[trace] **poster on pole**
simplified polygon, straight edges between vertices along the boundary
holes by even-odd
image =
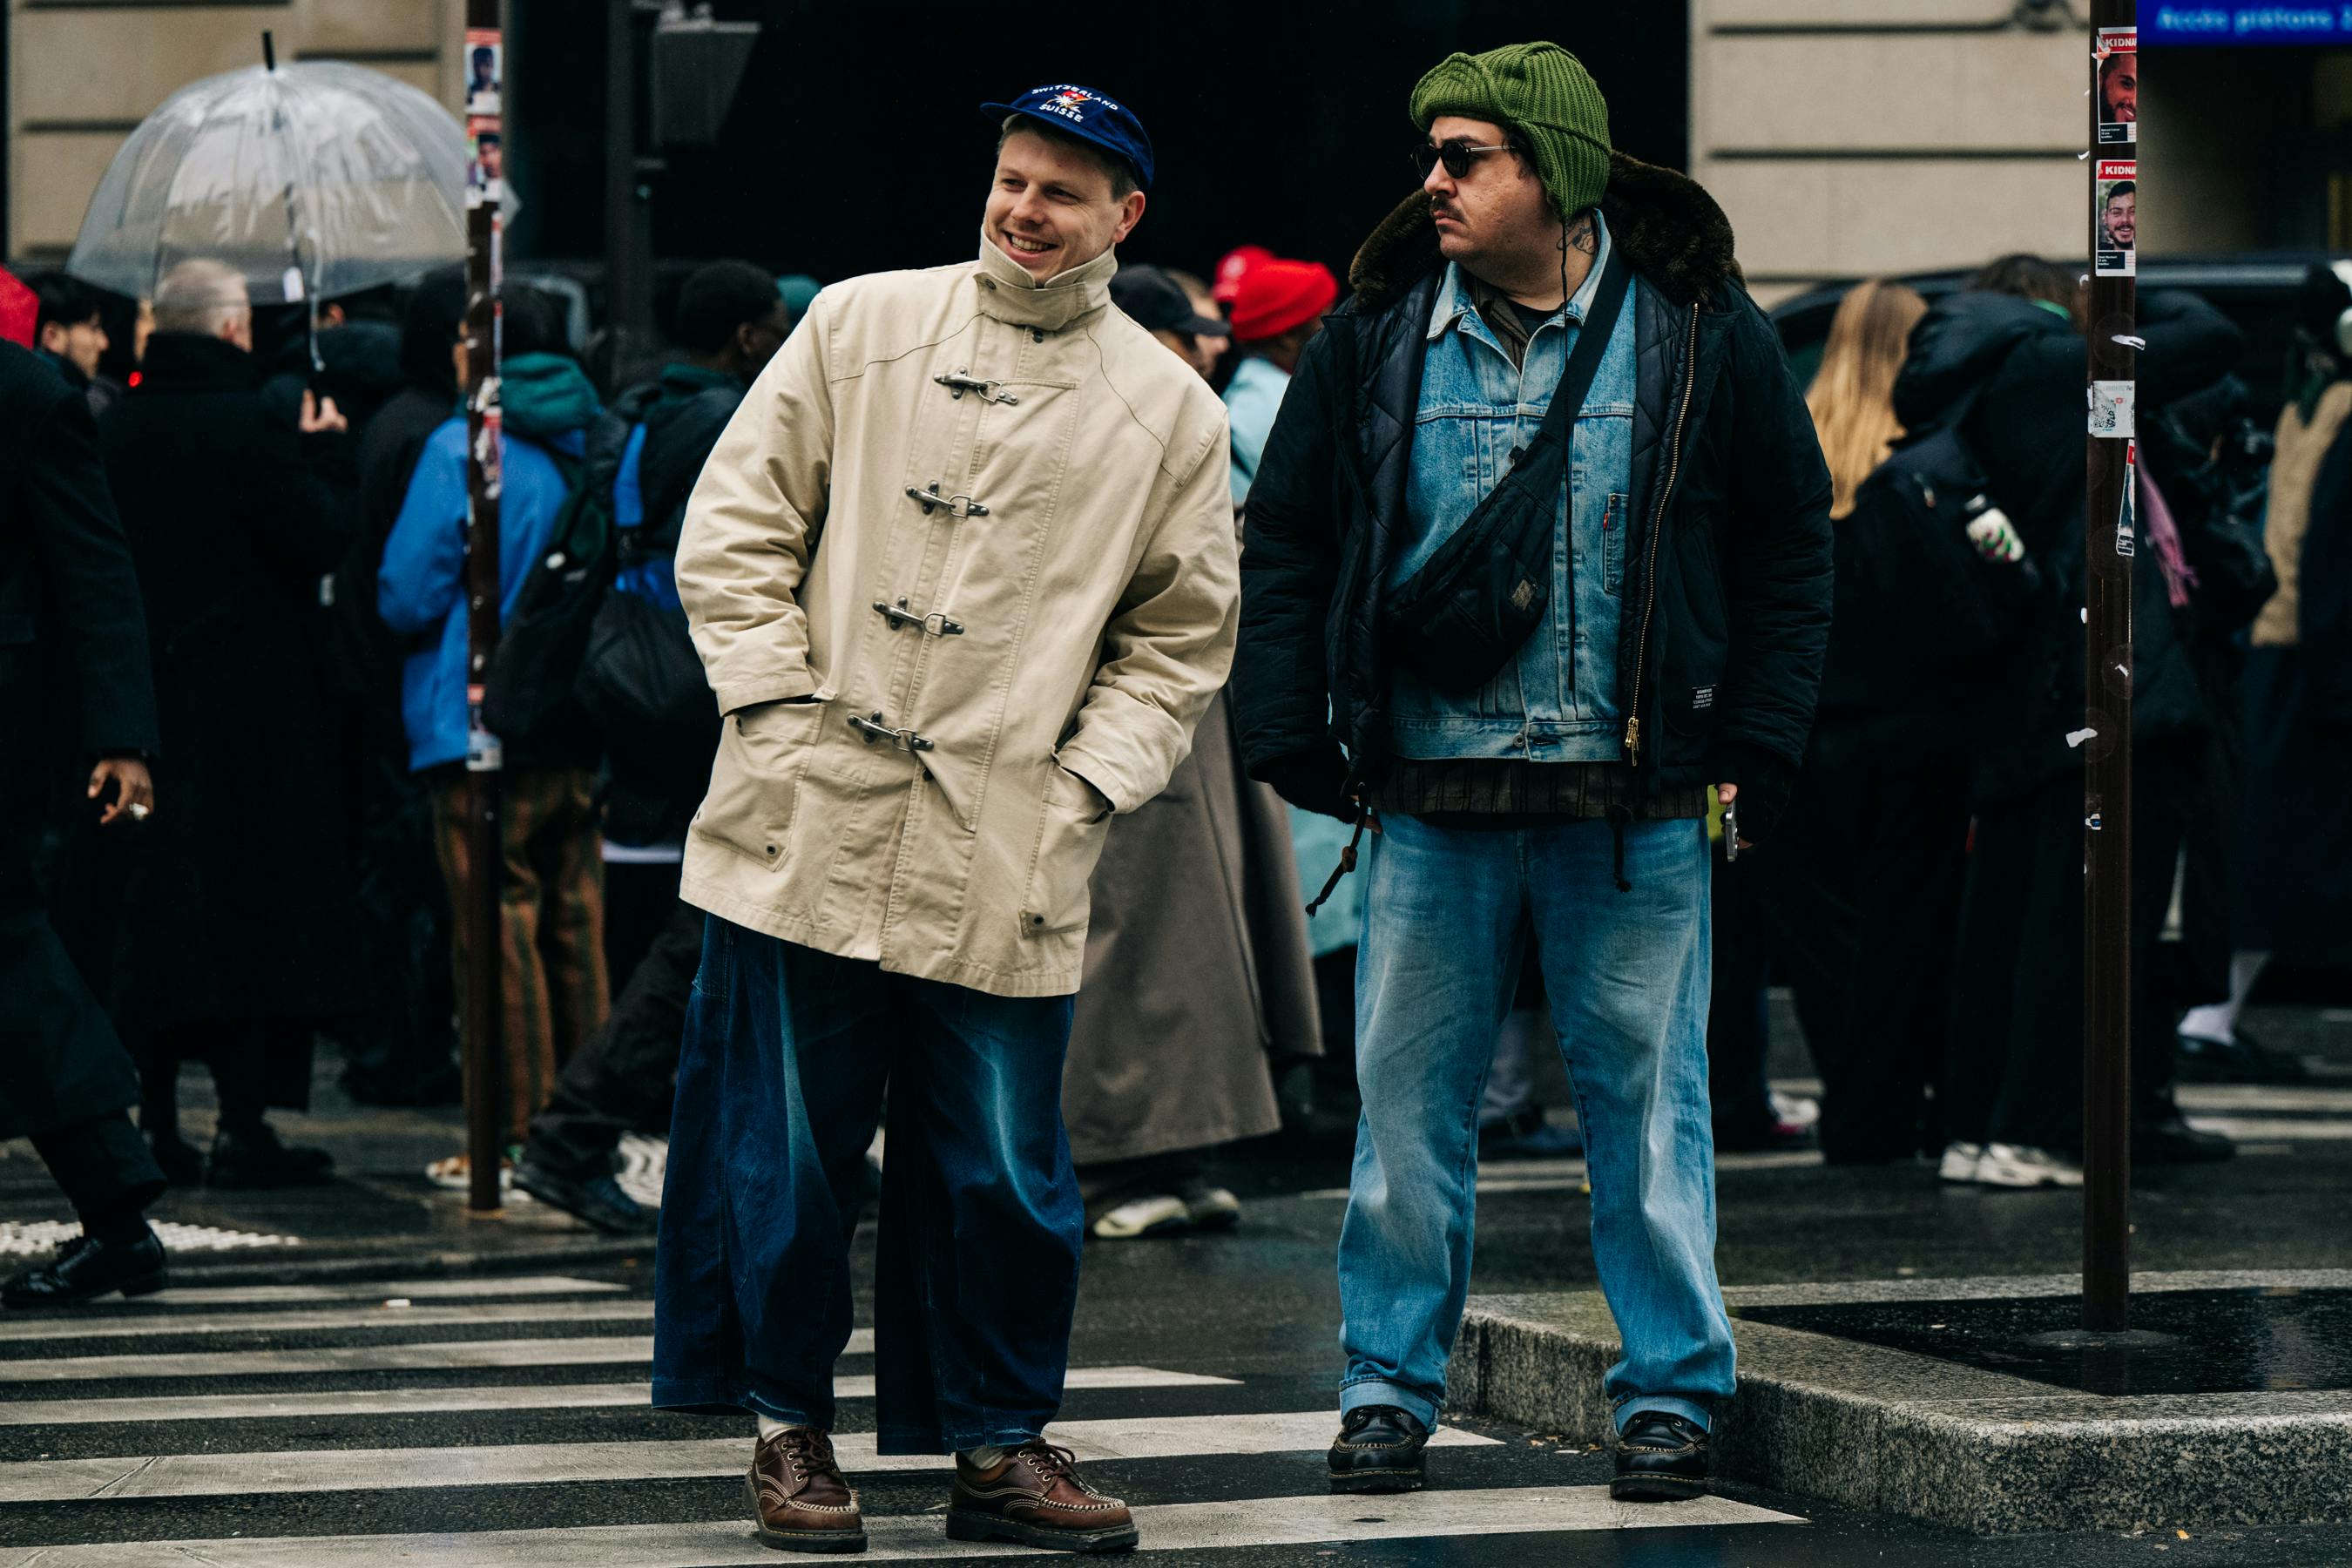
[[[2094,243],[2095,274],[2099,277],[2136,277],[2136,161],[2131,159],[2101,159],[2096,162],[2095,184]]]
[[[2101,146],[2137,144],[2137,27],[2098,29],[2095,58],[2096,65],[2097,140]]]
[[[467,77],[464,108],[468,116],[499,117],[502,112],[503,58],[502,33],[498,29],[467,29],[465,36]]]

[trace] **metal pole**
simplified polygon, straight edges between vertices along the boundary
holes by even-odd
[[[467,901],[473,935],[467,948],[464,1024],[470,1211],[490,1214],[500,1210],[499,1163],[505,1130],[501,1026],[504,965],[500,890],[501,752],[483,720],[485,679],[500,632],[499,471],[501,419],[498,401],[502,179],[489,177],[490,162],[479,156],[485,133],[502,139],[502,97],[506,70],[499,0],[467,0],[467,132],[476,161],[467,176],[467,304],[465,324],[468,448],[466,585],[468,642],[467,886],[452,893]],[[473,87],[476,50],[494,48],[496,89],[483,95]]]
[[[612,373],[616,378],[627,374],[636,351],[651,330],[650,237],[647,228],[647,196],[642,185],[636,127],[636,88],[640,5],[637,0],[606,0],[606,87],[604,162],[607,310],[612,339]]]
[[[2136,0],[2091,0],[2095,46],[2090,71],[2092,270],[2089,284],[2088,366],[2091,425],[2087,444],[2085,656],[2084,780],[2084,1327],[2094,1331],[2121,1331],[2128,1326],[2130,1131],[2132,585],[2137,538],[2134,479],[2137,95],[2128,122],[2119,120],[2106,87],[2108,56],[2129,51],[2136,83]],[[2135,216],[2128,241],[2115,231],[2115,217],[2126,195]]]

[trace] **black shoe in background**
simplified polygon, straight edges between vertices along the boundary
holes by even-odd
[[[261,1188],[322,1184],[331,1179],[333,1160],[324,1150],[287,1145],[266,1122],[257,1122],[248,1127],[223,1127],[215,1135],[206,1173],[207,1185],[225,1188]]]
[[[127,1299],[163,1289],[166,1279],[163,1250],[152,1231],[145,1231],[136,1241],[106,1242],[83,1235],[66,1241],[50,1262],[20,1271],[0,1286],[0,1303],[11,1309],[73,1305],[118,1291]]]
[[[1619,1435],[1611,1497],[1619,1500],[1679,1500],[1700,1497],[1706,1491],[1709,1436],[1706,1431],[1685,1418],[1661,1411],[1642,1411],[1633,1416]]]
[[[1423,1453],[1430,1433],[1413,1415],[1393,1405],[1365,1405],[1344,1413],[1341,1432],[1328,1451],[1328,1471],[1332,1491],[1379,1493],[1420,1490],[1424,1482]]]
[[[1738,1118],[1717,1120],[1713,1126],[1714,1145],[1717,1152],[1780,1152],[1811,1149],[1816,1143],[1814,1128],[1781,1120],[1775,1114],[1759,1118]]]
[[[2270,1085],[2300,1084],[2309,1080],[2309,1070],[2298,1057],[2259,1045],[2241,1029],[2232,1042],[2222,1042],[2183,1034],[2177,1035],[2178,1076],[2184,1081]]]
[[[2225,1134],[2201,1130],[2188,1123],[2176,1108],[2168,1107],[2135,1120],[2131,1132],[2131,1152],[2134,1163],[2175,1164],[2211,1163],[2230,1159],[2237,1153],[2237,1143]]]
[[[197,1184],[204,1177],[205,1164],[203,1152],[173,1131],[151,1135],[149,1142],[157,1163],[170,1184],[183,1186]]]
[[[516,1184],[538,1199],[607,1234],[620,1236],[652,1236],[656,1228],[657,1212],[629,1196],[609,1172],[581,1177],[562,1171],[526,1151],[515,1173]]]

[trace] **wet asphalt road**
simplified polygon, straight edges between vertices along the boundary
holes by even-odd
[[[351,1563],[708,1563],[765,1561],[741,1525],[746,1422],[656,1414],[632,1401],[565,1408],[585,1390],[641,1384],[650,1255],[540,1262],[523,1253],[576,1237],[542,1214],[495,1232],[518,1255],[507,1270],[444,1285],[452,1293],[390,1310],[378,1285],[334,1282],[335,1300],[222,1303],[169,1294],[58,1320],[0,1317],[0,1568],[261,1561],[322,1568]],[[1597,1500],[1606,1458],[1507,1424],[1462,1423],[1475,1442],[1433,1452],[1428,1494],[1329,1501],[1320,1477],[1338,1363],[1333,1258],[1345,1171],[1328,1152],[1253,1155],[1227,1169],[1247,1208],[1235,1234],[1092,1247],[1072,1347],[1074,1369],[1127,1369],[1068,1395],[1064,1421],[1137,1423],[1160,1457],[1093,1459],[1088,1479],[1143,1508],[1154,1561],[1225,1564],[2352,1564],[2352,1527],[1969,1539],[1734,1486],[1727,1523],[1653,1508],[1638,1522]],[[1727,1157],[1719,1184],[1724,1283],[2065,1271],[2078,1261],[2078,1201],[2071,1195],[1943,1189],[1925,1168],[1860,1173]],[[2343,1199],[2352,1189],[2352,1024],[2302,1008],[2272,1022],[2332,1071],[2289,1110],[2225,1105],[2216,1115],[2274,1125],[2229,1165],[2143,1173],[2135,1209],[2142,1268],[2352,1267]],[[414,1179],[397,1118],[364,1117],[378,1152],[339,1188],[240,1216],[225,1199],[189,1200],[211,1222],[264,1221],[313,1239],[310,1247],[235,1254],[248,1280],[325,1254],[339,1214],[392,1279],[434,1278],[428,1257],[470,1231]],[[1584,1202],[1569,1168],[1494,1166],[1479,1209],[1476,1291],[1580,1288],[1591,1283]],[[854,1469],[884,1560],[935,1552],[940,1476]],[[0,1160],[0,1219],[47,1216],[24,1163]],[[454,1389],[478,1404],[543,1400],[555,1408],[337,1409],[448,1398]],[[77,1419],[10,1419],[27,1400],[73,1404]],[[530,1344],[585,1342],[584,1359],[544,1365]],[[474,1323],[400,1319],[471,1307],[505,1314]],[[842,1431],[871,1430],[871,1399],[845,1402]],[[319,1351],[419,1364],[319,1366]],[[209,1375],[181,1375],[192,1354],[234,1357]],[[60,1359],[131,1355],[158,1361],[68,1365]],[[870,1374],[872,1354],[844,1359],[844,1376]],[[276,1398],[293,1414],[256,1415],[253,1396]],[[173,1556],[161,1542],[215,1543]]]

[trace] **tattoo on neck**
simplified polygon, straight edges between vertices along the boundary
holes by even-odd
[[[1589,212],[1576,219],[1566,232],[1566,244],[1589,255],[1596,255],[1598,247],[1598,227]]]

